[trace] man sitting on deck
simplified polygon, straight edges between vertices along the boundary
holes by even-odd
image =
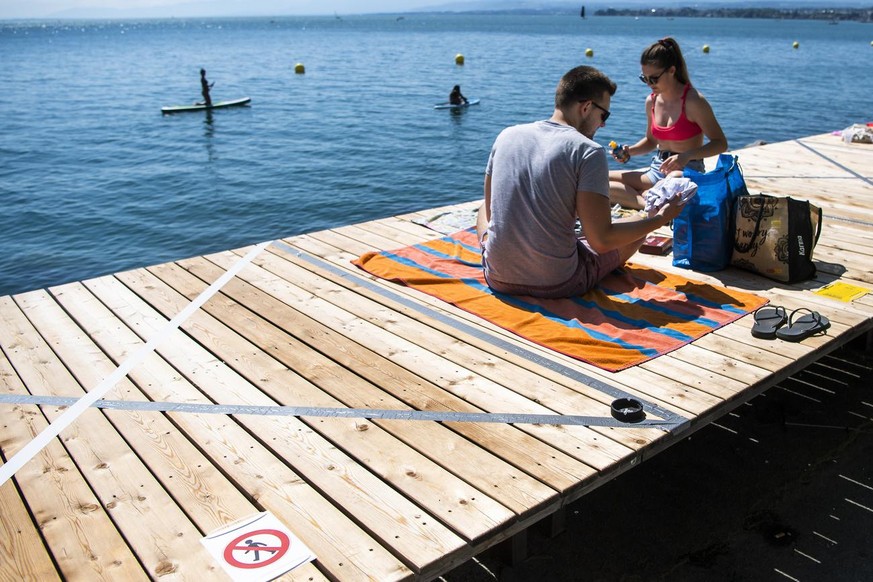
[[[612,222],[609,198],[608,164],[605,149],[592,140],[596,131],[605,124],[616,85],[604,74],[593,67],[579,66],[566,73],[557,85],[554,112],[550,119],[506,128],[496,138],[487,164],[484,188],[484,203],[480,209],[477,225],[486,281],[493,290],[509,294],[545,297],[567,297],[585,293],[636,252],[647,234],[665,225],[680,213],[681,205],[674,202],[667,203],[648,218],[635,217]],[[577,239],[575,228],[577,216],[581,222],[583,235]]]

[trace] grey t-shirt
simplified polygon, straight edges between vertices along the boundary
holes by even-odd
[[[608,165],[605,150],[600,145],[581,134],[575,128],[549,121],[540,121],[506,128],[496,137],[485,172],[491,176],[491,218],[484,250],[488,278],[504,283],[544,287],[562,284],[573,276],[578,264],[575,228],[577,191],[589,191],[609,197]]]

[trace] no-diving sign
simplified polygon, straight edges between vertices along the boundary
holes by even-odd
[[[236,522],[210,534],[201,540],[204,546],[235,582],[257,582],[271,580],[298,566],[315,558],[311,551],[283,524],[269,512],[263,512]]]

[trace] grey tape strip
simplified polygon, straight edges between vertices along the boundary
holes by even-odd
[[[265,241],[254,247],[169,321],[164,324],[148,341],[131,354],[108,376],[95,387],[88,391],[63,413],[55,419],[5,463],[0,468],[0,485],[4,484],[20,468],[43,449],[50,441],[56,437],[95,401],[101,397],[114,386],[183,323],[189,316],[195,312],[225,284],[231,279],[268,245],[270,241]]]
[[[101,400],[93,402],[92,407],[105,409],[156,412],[171,412],[205,414],[351,418],[451,422],[466,422],[520,424],[600,426],[609,427],[637,427],[672,428],[674,423],[661,420],[644,420],[634,423],[625,423],[610,417],[567,415],[498,413],[475,413],[448,411],[434,411],[316,407],[228,405],[166,402]],[[0,404],[26,405],[71,406],[80,399],[70,397],[0,394]]]
[[[824,159],[853,176],[873,186],[873,180],[862,175],[822,153],[813,147],[800,140],[795,140],[798,144]]]
[[[873,223],[857,219],[855,219],[828,214],[826,217],[829,220],[835,220],[848,223],[861,225],[864,226],[873,227]]]
[[[853,176],[873,186],[873,180],[861,175],[833,159],[825,155],[816,149],[800,140],[794,140],[800,145]],[[827,216],[827,220],[836,220],[853,224],[858,224],[864,226],[873,226],[873,223],[858,219],[837,216],[829,214]]]
[[[314,256],[293,247],[277,239],[271,244],[282,249],[338,276],[351,281],[394,301],[448,325],[456,329],[537,364],[597,390],[613,398],[634,398],[642,403],[645,410],[651,412],[664,419],[670,424],[678,425],[688,420],[684,417],[643,399],[637,395],[631,394],[575,369],[570,368],[553,360],[548,359],[522,346],[486,332],[482,328],[478,328],[391,291],[364,278],[353,274]]]

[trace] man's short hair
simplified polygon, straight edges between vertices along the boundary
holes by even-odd
[[[555,96],[555,107],[561,109],[578,102],[599,99],[606,91],[611,96],[615,94],[617,87],[606,75],[594,67],[582,65],[574,68],[563,75],[557,86]]]

